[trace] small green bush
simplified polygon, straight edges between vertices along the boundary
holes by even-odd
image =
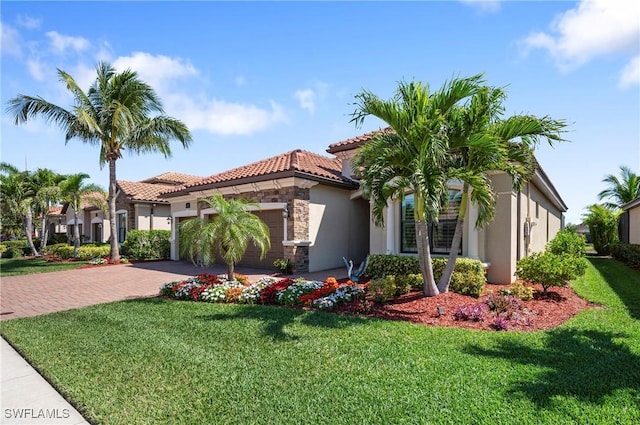
[[[500,290],[501,295],[511,295],[519,298],[523,301],[527,301],[533,299],[533,295],[534,289],[531,287],[525,286],[521,280],[517,280],[511,285],[509,289]]]
[[[64,243],[67,243],[68,239],[66,234],[64,233],[56,233],[49,235],[48,241],[48,245],[52,245]]]
[[[7,249],[6,245],[1,245],[0,243],[0,258],[4,258],[4,253],[8,251],[8,247]]]
[[[583,235],[578,234],[568,229],[563,229],[562,231],[558,232],[554,238],[547,244],[546,251],[550,252],[557,255],[568,255],[576,257],[581,257],[585,255],[586,249],[586,241]]]
[[[382,302],[388,301],[394,297],[396,293],[396,285],[395,278],[392,274],[383,278],[375,279],[370,282],[368,288],[367,287],[369,293],[375,301]]]
[[[481,296],[486,284],[486,279],[484,272],[480,273],[470,270],[466,270],[461,272],[453,272],[450,284],[450,291],[460,294],[473,296],[477,298]]]
[[[73,254],[74,248],[72,245],[64,244],[57,244],[52,246],[50,250],[50,254],[55,255],[63,259],[68,259],[73,257]]]
[[[84,261],[88,261],[95,258],[109,256],[110,252],[110,245],[96,246],[85,245],[78,248],[77,259]],[[73,253],[73,248],[71,245],[71,253]]]
[[[585,273],[587,265],[585,259],[568,256],[557,255],[549,252],[534,253],[519,260],[516,269],[516,275],[529,284],[541,284],[545,294],[550,286],[565,286],[569,281],[577,278]]]
[[[409,256],[391,255],[380,254],[376,255],[370,255],[368,265],[366,271],[366,275],[372,279],[379,279],[389,275],[393,275],[397,276],[411,274],[421,274],[418,259],[416,256]]]
[[[626,264],[631,267],[640,267],[640,245],[636,244],[622,243],[618,243],[613,245],[611,250],[611,254],[615,259],[625,263]]]
[[[5,246],[5,250],[2,255],[2,258],[18,258],[23,256],[23,249],[21,248],[14,248],[16,247],[6,248]]]
[[[394,276],[396,287],[396,295],[402,295],[407,293],[411,291],[412,287],[412,281],[409,275],[400,275],[398,276]]]
[[[171,232],[168,230],[130,230],[127,234],[127,238],[124,244],[124,247],[128,257],[135,260],[168,259],[170,255],[170,236]]]

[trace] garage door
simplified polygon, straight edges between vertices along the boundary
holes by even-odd
[[[260,250],[254,246],[250,241],[247,250],[239,266],[251,267],[267,269],[274,269],[273,262],[277,259],[284,257],[284,248],[282,244],[284,237],[284,224],[282,216],[282,210],[277,210],[273,211],[260,211],[254,213],[266,223],[270,231],[271,249],[261,261],[260,258]]]

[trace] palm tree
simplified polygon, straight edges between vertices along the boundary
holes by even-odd
[[[102,62],[96,66],[97,78],[86,94],[78,85],[72,76],[58,68],[59,80],[66,84],[74,99],[74,105],[69,109],[53,104],[40,97],[19,95],[9,101],[8,111],[14,114],[15,124],[26,123],[29,119],[39,116],[59,126],[65,133],[65,142],[77,138],[100,149],[99,160],[101,165],[108,164],[109,170],[109,182],[108,197],[111,237],[111,248],[110,257],[113,262],[119,262],[119,254],[117,238],[113,237],[116,233],[116,161],[122,157],[123,150],[138,154],[154,152],[162,153],[166,157],[172,156],[169,141],[177,139],[186,149],[191,141],[191,135],[185,124],[178,120],[165,115],[159,98],[151,86],[140,80],[136,72],[128,70],[118,74],[110,64]]]
[[[22,230],[25,234],[31,251],[34,256],[40,256],[33,242],[33,212],[32,208],[36,192],[30,173],[26,171],[22,172],[16,167],[10,164],[4,162],[0,164],[0,192],[2,196],[3,210],[9,211],[9,216],[14,215],[19,218],[22,223]]]
[[[445,127],[445,118],[448,111],[461,101],[477,92],[482,81],[481,74],[469,78],[454,79],[444,84],[440,90],[430,94],[428,85],[417,82],[400,82],[393,98],[385,101],[368,91],[364,91],[356,96],[357,101],[352,120],[359,126],[367,116],[375,116],[388,124],[392,132],[381,132],[370,142],[362,147],[353,163],[360,176],[364,193],[371,199],[374,223],[380,226],[384,224],[383,213],[389,199],[403,199],[407,192],[412,192],[414,197],[414,217],[419,261],[423,279],[423,288],[425,296],[433,296],[439,293],[433,275],[428,230],[428,225],[435,220],[441,207],[446,201],[447,196],[446,179],[446,168],[448,149]]]
[[[234,267],[242,258],[250,241],[260,249],[262,259],[270,248],[270,239],[268,226],[258,217],[247,210],[248,207],[257,207],[257,203],[238,199],[227,200],[221,195],[215,195],[202,201],[217,212],[212,221],[202,218],[193,218],[185,221],[179,225],[180,249],[181,255],[188,256],[192,262],[207,266],[215,263],[216,254],[220,255],[226,263],[228,271],[227,275],[229,280],[234,280]]]
[[[46,247],[49,229],[47,225],[48,219],[50,215],[50,207],[61,200],[61,195],[60,184],[66,177],[48,169],[38,168],[32,175],[33,184],[37,188],[34,201],[34,212],[36,216],[41,218],[41,237],[40,250],[42,251]]]
[[[590,234],[596,251],[599,255],[609,255],[612,245],[617,241],[618,237],[617,226],[618,228],[618,218],[621,212],[606,205],[594,204],[587,207],[588,212],[583,215],[583,222],[588,225]]]
[[[78,213],[83,209],[83,201],[86,201],[97,193],[103,193],[103,189],[99,185],[85,183],[84,180],[90,177],[88,174],[80,173],[76,173],[68,176],[61,184],[61,197],[67,202],[74,212],[74,233],[73,237],[74,243],[74,248],[73,257],[77,258],[77,251],[80,245],[80,238],[78,222]]]
[[[554,120],[548,117],[540,118],[528,115],[515,115],[503,120],[501,116],[504,110],[503,103],[507,95],[501,88],[483,87],[471,99],[467,104],[452,109],[447,119],[450,163],[449,177],[463,183],[459,212],[447,264],[438,284],[438,290],[447,293],[462,240],[462,235],[469,199],[478,207],[478,215],[475,225],[477,230],[493,220],[495,213],[495,198],[489,176],[490,171],[502,171],[508,173],[512,179],[513,191],[519,191],[534,174],[536,163],[533,152],[541,139],[546,139],[550,145],[557,141],[563,141],[560,135],[566,124],[562,121]]]
[[[614,202],[608,202],[603,205],[612,208],[619,208],[623,205],[634,200],[640,196],[640,176],[632,172],[630,168],[625,166],[620,166],[620,179],[616,176],[611,174],[607,175],[602,181],[608,185],[608,188],[600,192],[598,195],[599,201],[608,198],[614,200]]]

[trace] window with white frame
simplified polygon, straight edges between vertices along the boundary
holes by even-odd
[[[127,226],[127,212],[124,210],[116,212],[116,225],[117,239],[118,243],[122,243],[126,240]]]

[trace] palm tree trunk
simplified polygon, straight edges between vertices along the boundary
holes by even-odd
[[[234,263],[232,262],[230,262],[228,263],[227,264],[228,269],[227,274],[227,279],[230,281],[234,280]]]
[[[32,255],[39,256],[39,254],[34,244],[32,236],[33,228],[33,223],[31,207],[29,206],[27,209],[25,219],[25,230],[28,244],[31,249]]]
[[[80,236],[78,222],[78,218],[76,209],[74,207],[74,248],[73,255],[74,259],[78,257],[77,256],[78,249],[80,245]],[[78,204],[78,208],[80,208],[79,206]]]
[[[425,220],[420,221],[416,221],[415,225],[417,237],[417,244],[419,263],[422,275],[423,275],[423,289],[424,295],[429,297],[438,295],[439,291],[436,285],[433,272],[429,243],[428,226]]]
[[[451,279],[453,272],[454,272],[459,249],[461,245],[468,200],[468,184],[464,182],[460,208],[448,259],[447,264],[439,281],[438,288],[440,292],[448,292]]]
[[[41,228],[41,240],[40,249],[44,254],[44,250],[47,244],[48,234],[48,224],[47,226],[48,219],[48,215],[43,215],[43,216]]]
[[[116,159],[109,159],[109,187],[108,200],[109,220],[111,236],[110,245],[110,259],[112,263],[119,263],[120,259],[118,243],[117,227],[116,204]]]

